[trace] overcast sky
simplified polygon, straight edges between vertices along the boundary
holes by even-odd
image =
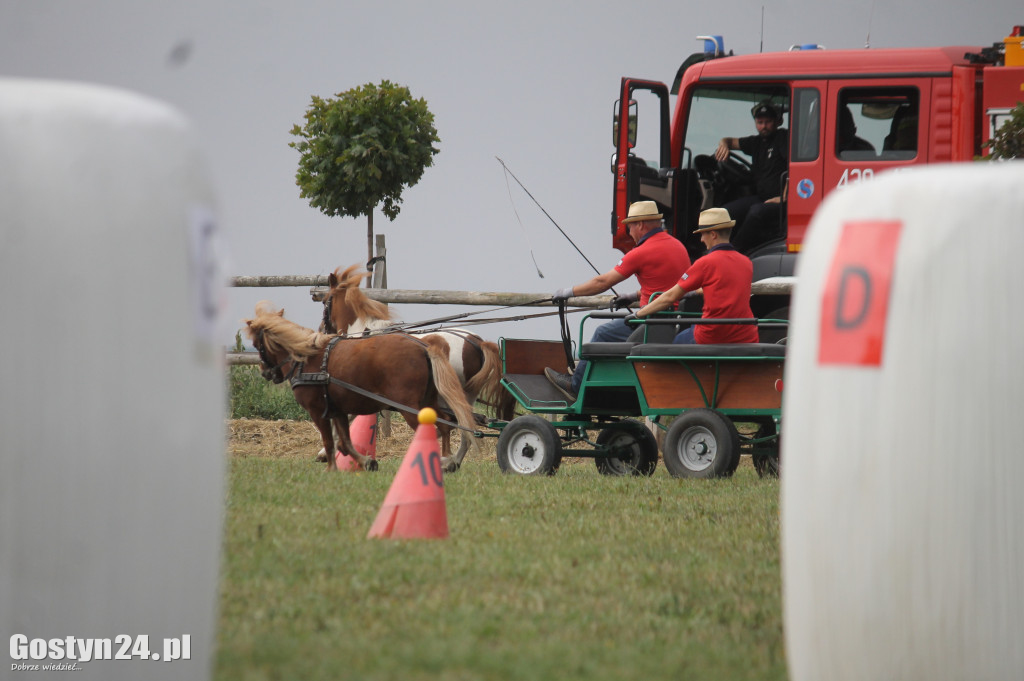
[[[292,124],[301,123],[311,95],[327,97],[361,84],[390,79],[428,101],[441,140],[439,153],[418,184],[405,192],[401,215],[391,223],[378,212],[374,226],[387,236],[391,288],[537,292],[539,297],[589,278],[594,273],[514,182],[511,195],[524,227],[517,222],[498,155],[603,273],[619,259],[610,244],[611,174],[611,112],[622,75],[670,82],[683,58],[701,48],[697,34],[724,34],[726,49],[741,53],[783,49],[812,41],[833,48],[894,47],[936,45],[991,45],[1024,20],[1020,0],[941,3],[931,0],[746,2],[730,0],[703,3],[661,0],[562,2],[556,0],[503,2],[293,0],[289,2],[246,0],[4,0],[0,5],[0,75],[78,80],[118,86],[161,99],[187,114],[208,156],[234,275],[319,274],[365,260],[365,220],[326,217],[300,197],[294,179],[299,154],[288,146]],[[315,327],[321,313],[305,289],[231,289],[228,299],[226,344],[260,298],[285,306],[288,318]],[[557,338],[557,323],[550,318],[512,326],[477,327],[483,336]],[[395,310],[408,322],[460,310],[400,305]],[[531,245],[544,278],[539,277],[530,256]]]

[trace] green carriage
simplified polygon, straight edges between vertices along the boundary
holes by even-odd
[[[706,478],[729,476],[735,471],[743,451],[749,452],[760,475],[777,475],[779,468],[779,441],[785,344],[763,343],[728,345],[674,345],[670,341],[681,323],[755,323],[766,331],[786,324],[775,320],[703,320],[681,313],[667,313],[645,321],[627,342],[581,344],[580,357],[588,362],[576,401],[571,401],[545,378],[544,368],[567,372],[571,353],[562,341],[501,339],[504,386],[528,413],[502,425],[497,447],[498,462],[502,470],[522,474],[552,474],[558,470],[565,448],[572,445],[571,456],[593,458],[600,472],[612,475],[651,475],[657,467],[660,443],[666,467],[672,476]],[[622,313],[600,312],[588,314],[580,324],[580,333],[588,320],[621,317]]]

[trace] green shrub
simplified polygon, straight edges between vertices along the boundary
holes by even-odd
[[[228,379],[229,409],[230,418],[245,418],[275,420],[310,420],[307,412],[297,404],[288,383],[274,384],[262,377],[259,366],[229,366]],[[240,335],[236,334],[235,352],[244,352]]]
[[[259,368],[254,366],[231,366],[229,373],[230,418],[246,418],[276,420],[308,420],[309,416],[305,410],[297,404],[288,383],[274,384],[262,378]]]
[[[992,139],[982,146],[988,149],[988,153],[980,158],[984,160],[1003,160],[1024,158],[1024,102],[1019,102],[1014,109],[1010,112],[1010,116],[995,133]]]

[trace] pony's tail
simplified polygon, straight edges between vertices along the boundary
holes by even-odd
[[[427,337],[423,339],[427,344],[427,352],[431,365],[434,382],[439,394],[454,413],[459,425],[470,430],[476,430],[476,425],[472,409],[467,401],[459,378],[449,360],[449,346],[443,339]],[[468,433],[464,433],[462,437],[470,437]]]
[[[481,368],[472,377],[467,380],[465,388],[468,395],[482,395],[489,400],[489,395],[501,377],[500,351],[496,343],[485,341],[473,344],[478,346],[482,354]]]
[[[467,382],[466,391],[471,394],[477,394],[480,401],[494,408],[496,417],[502,420],[510,420],[514,412],[515,401],[512,395],[501,384],[502,372],[499,346],[495,342],[485,341],[480,344],[481,351],[484,359],[480,371]]]

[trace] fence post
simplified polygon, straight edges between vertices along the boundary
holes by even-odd
[[[378,233],[375,237],[375,257],[377,260],[373,268],[372,285],[373,288],[387,289],[387,271],[386,250],[385,235]]]
[[[384,234],[377,234],[375,237],[375,257],[378,259],[374,265],[372,278],[373,288],[382,289],[387,289],[387,283],[386,239]],[[386,439],[391,437],[392,432],[391,427],[391,412],[385,411],[378,414],[378,438]]]

